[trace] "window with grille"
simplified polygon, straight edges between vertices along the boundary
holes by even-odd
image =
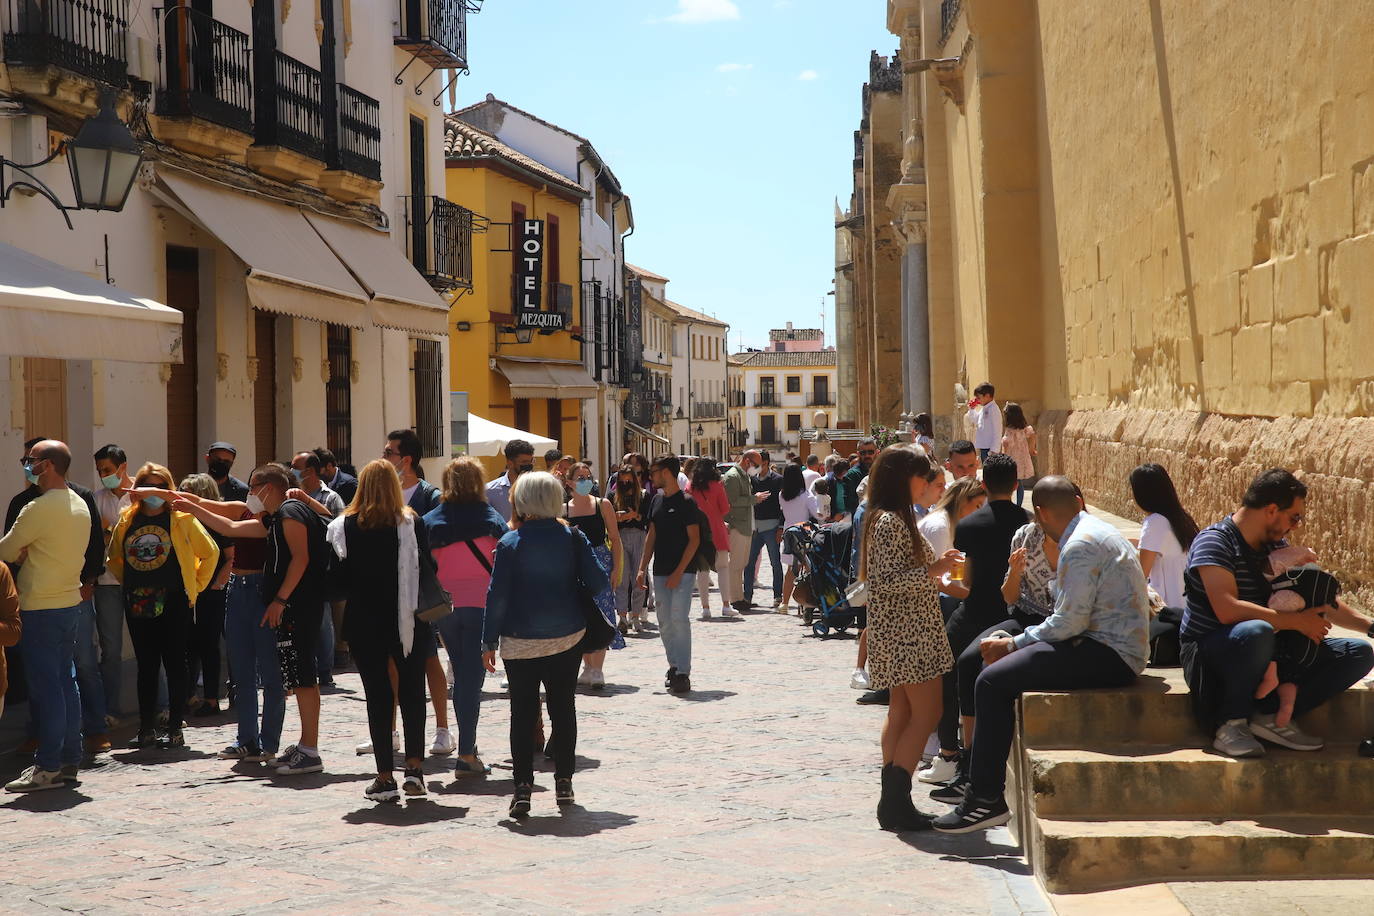
[[[327,446],[334,454],[339,464],[351,464],[352,425],[351,420],[351,328],[332,324],[327,327],[328,359],[330,370],[325,389],[326,405],[326,432]]]
[[[420,440],[423,456],[441,455],[443,451],[442,408],[441,398],[442,390],[442,346],[439,341],[416,339],[413,375],[415,430]]]

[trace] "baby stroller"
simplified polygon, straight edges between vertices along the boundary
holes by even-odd
[[[857,612],[849,606],[845,593],[851,578],[849,573],[852,547],[852,527],[847,521],[818,526],[807,524],[789,527],[784,534],[786,552],[792,556],[797,567],[797,576],[793,594],[804,609],[804,618],[818,637],[826,637],[830,632],[843,633],[856,624]]]

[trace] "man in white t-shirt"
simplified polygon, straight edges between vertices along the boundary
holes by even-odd
[[[813,453],[807,456],[803,470],[804,484],[807,492],[813,492],[813,488],[816,481],[820,479],[822,475],[820,468],[820,457]]]

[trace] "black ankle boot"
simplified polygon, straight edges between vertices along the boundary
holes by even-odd
[[[916,810],[911,798],[911,774],[895,764],[888,764],[883,767],[881,775],[882,792],[877,810],[877,817],[881,829],[898,832],[931,829],[931,819]]]

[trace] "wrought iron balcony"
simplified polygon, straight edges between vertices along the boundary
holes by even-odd
[[[807,405],[815,407],[822,406],[834,406],[835,402],[834,395],[827,391],[814,391],[807,397]]]
[[[435,69],[467,70],[467,13],[479,9],[480,3],[473,0],[399,0],[399,33],[394,38],[394,44]]]
[[[438,196],[413,197],[404,195],[407,248],[407,257],[416,268],[437,290],[472,289],[472,234],[485,225],[469,210]]]
[[[256,141],[261,146],[280,146],[322,162],[327,161],[327,151],[321,77],[320,72],[279,51],[275,55],[274,67],[275,85],[274,91],[258,93]]]
[[[780,400],[778,394],[769,392],[771,393],[760,393],[755,395],[753,399],[753,407],[780,407]]]
[[[745,407],[747,402],[745,392],[738,390],[733,390],[728,393],[728,403],[731,408],[740,408]]]
[[[5,60],[10,66],[33,67],[55,66],[115,86],[124,86],[127,82],[127,60],[129,0],[5,0],[7,17],[4,39]]]
[[[380,107],[377,101],[343,84],[337,84],[338,127],[331,152],[331,167],[342,169],[376,181],[381,179],[381,146]]]
[[[249,36],[216,20],[188,15],[190,7],[180,7],[184,12],[173,12],[166,21],[167,47],[162,65],[163,85],[157,97],[155,112],[161,116],[187,116],[201,118],[244,133],[252,133],[252,69]]]

